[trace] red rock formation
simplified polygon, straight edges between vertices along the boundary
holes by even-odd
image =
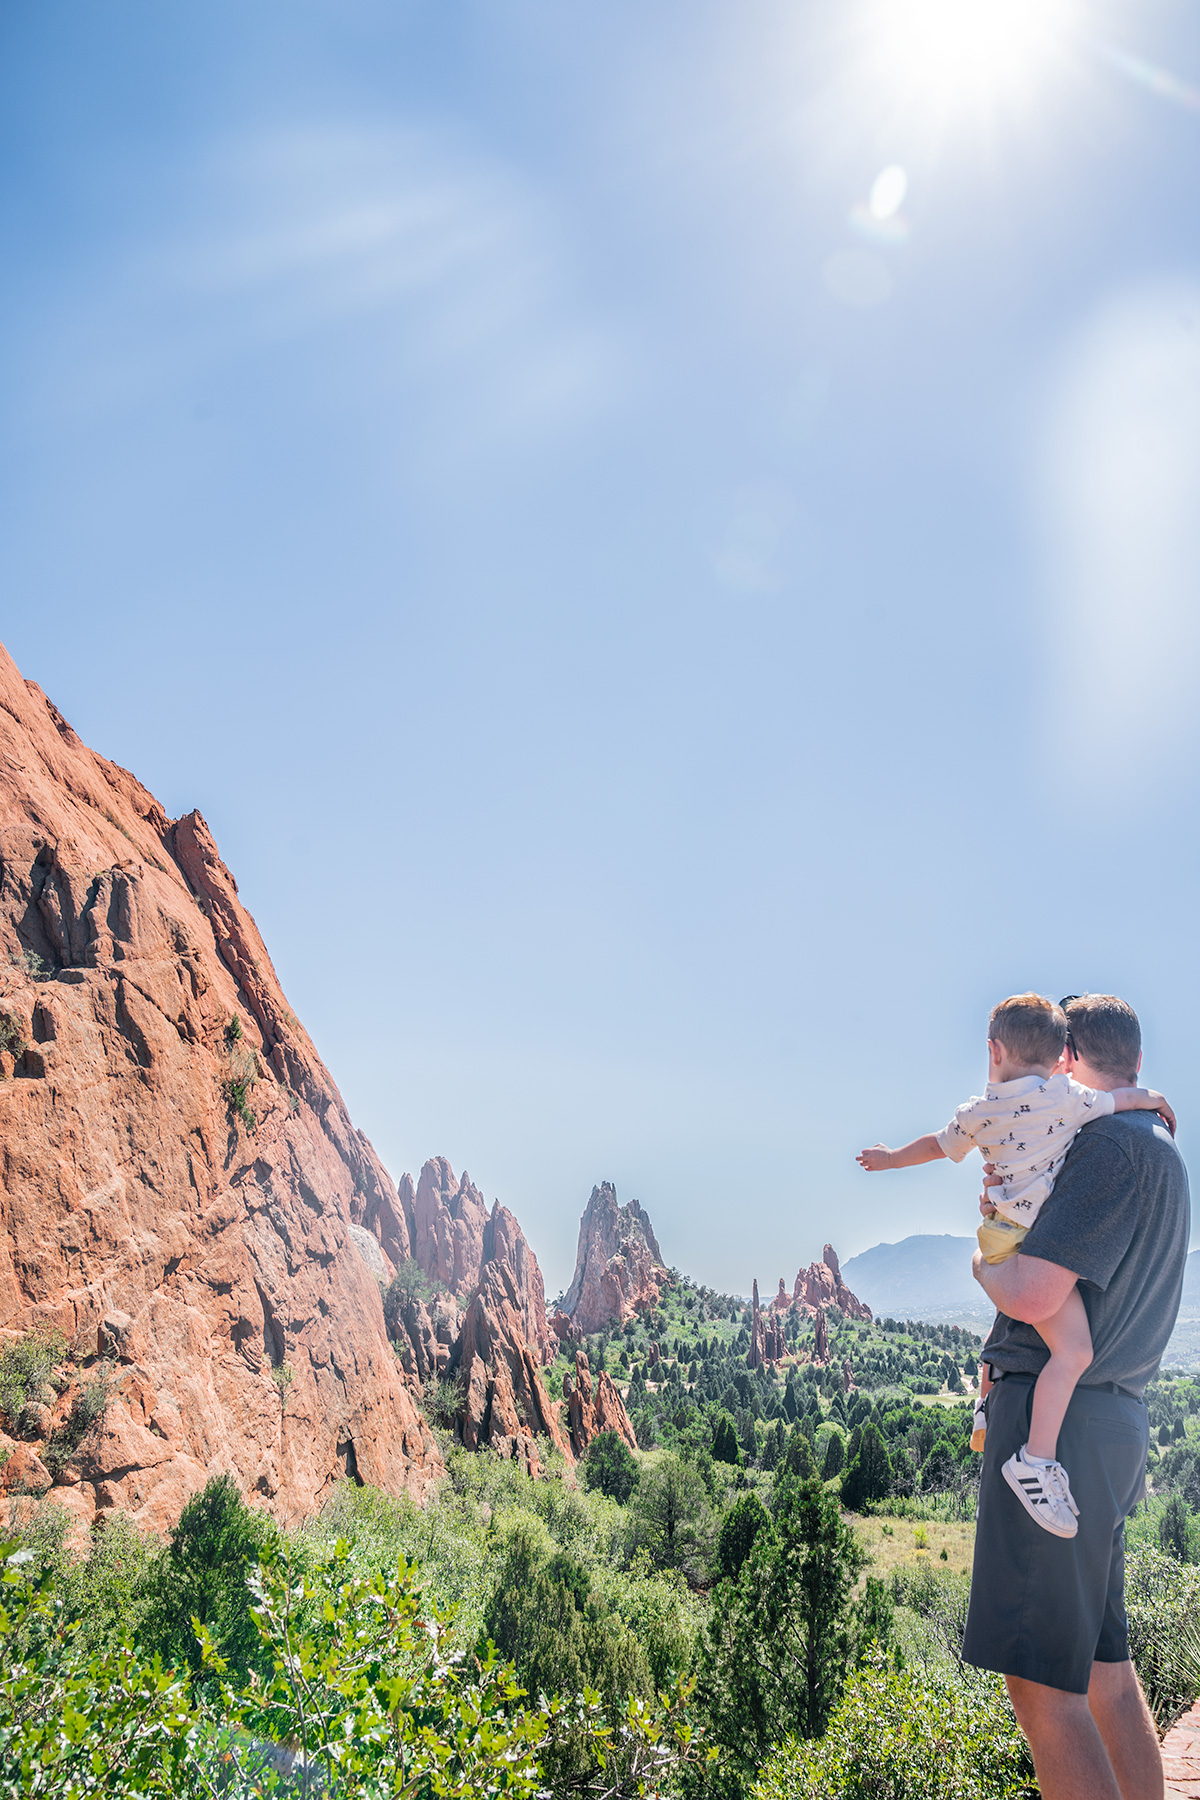
[[[819,1307],[815,1315],[815,1325],[813,1361],[821,1365],[828,1365],[830,1361],[830,1350],[825,1312]]]
[[[20,1334],[40,1322],[60,1328],[74,1345],[76,1373],[94,1369],[98,1332],[123,1374],[100,1427],[58,1482],[55,1495],[84,1524],[102,1507],[123,1506],[144,1524],[165,1527],[208,1476],[227,1470],[285,1522],[309,1512],[343,1474],[420,1496],[443,1467],[385,1334],[378,1283],[351,1228],[370,1216],[389,1260],[411,1254],[412,1236],[401,1200],[287,1003],[263,942],[198,812],[173,823],[134,777],[90,752],[45,697],[0,650],[0,1028],[8,1047],[0,1095],[0,1331]]]
[[[751,1343],[746,1359],[748,1368],[756,1368],[782,1359],[785,1353],[783,1326],[772,1311],[765,1315],[760,1310],[758,1286],[756,1279],[753,1283],[752,1304]]]
[[[502,1259],[486,1263],[477,1292],[467,1310],[460,1339],[451,1358],[451,1368],[461,1368],[464,1391],[463,1444],[470,1450],[488,1444],[501,1455],[522,1461],[533,1476],[541,1471],[534,1434],[545,1434],[570,1461],[572,1455],[542,1381],[539,1357],[524,1339],[522,1287],[510,1262]]]
[[[606,1371],[602,1368],[594,1384],[586,1354],[578,1350],[575,1359],[575,1378],[564,1374],[563,1389],[567,1404],[572,1448],[577,1456],[581,1456],[593,1438],[608,1430],[617,1431],[631,1449],[637,1449],[636,1436],[619,1392]]]
[[[837,1307],[848,1317],[869,1321],[872,1316],[870,1309],[853,1294],[842,1278],[837,1256],[829,1244],[824,1246],[822,1261],[799,1271],[794,1286],[792,1303],[801,1311],[811,1316],[820,1308],[832,1305]]]
[[[670,1282],[648,1215],[634,1198],[624,1208],[618,1205],[614,1186],[607,1182],[594,1189],[580,1223],[576,1266],[573,1279],[561,1306],[580,1333],[591,1333],[610,1323],[622,1323],[636,1312],[653,1307],[663,1286]]]
[[[791,1308],[792,1300],[788,1292],[785,1280],[781,1276],[778,1289],[772,1303],[773,1310],[785,1313]]]
[[[843,1391],[849,1393],[854,1387],[853,1369],[850,1362],[847,1358],[843,1364]]]

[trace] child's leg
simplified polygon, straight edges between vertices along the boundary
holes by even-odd
[[[982,1452],[986,1438],[986,1418],[983,1408],[986,1396],[994,1384],[991,1377],[990,1365],[981,1361],[979,1365],[979,1393],[975,1407],[970,1445],[971,1451]]]
[[[1036,1327],[1050,1351],[1050,1359],[1037,1378],[1034,1390],[1031,1423],[1027,1448],[1032,1457],[1056,1460],[1058,1434],[1077,1382],[1092,1361],[1093,1350],[1086,1310],[1076,1286],[1057,1313]]]

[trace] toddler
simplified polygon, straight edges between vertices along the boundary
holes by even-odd
[[[1090,1121],[1117,1111],[1146,1108],[1160,1113],[1174,1134],[1175,1118],[1162,1096],[1151,1090],[1126,1086],[1109,1092],[1084,1087],[1058,1068],[1069,1030],[1063,1009],[1037,994],[1027,993],[1004,1000],[991,1014],[988,1033],[989,1079],[984,1095],[964,1102],[944,1129],[893,1151],[880,1144],[864,1150],[856,1160],[868,1171],[915,1166],[947,1157],[958,1163],[975,1147],[994,1170],[977,1236],[985,1261],[998,1264],[1016,1253],[1048,1196],[1077,1131]],[[1093,1351],[1086,1309],[1076,1286],[1057,1313],[1036,1327],[1051,1354],[1035,1383],[1028,1442],[1003,1465],[1003,1476],[1031,1516],[1047,1531],[1067,1539],[1076,1535],[1078,1511],[1066,1472],[1057,1461],[1058,1434],[1075,1385],[1092,1360]],[[984,1424],[982,1404],[990,1383],[981,1364],[980,1400],[971,1447],[982,1448]]]

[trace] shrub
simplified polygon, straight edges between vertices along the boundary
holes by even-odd
[[[92,1432],[103,1420],[113,1390],[117,1384],[112,1362],[101,1363],[95,1379],[82,1385],[74,1398],[70,1414],[63,1424],[55,1428],[41,1456],[46,1467],[55,1475],[68,1464]]]
[[[0,1051],[7,1051],[16,1058],[20,1057],[26,1047],[26,1041],[22,1025],[16,1016],[7,1012],[0,1012]]]
[[[820,1743],[791,1740],[770,1759],[751,1789],[754,1800],[1011,1800],[1037,1794],[1031,1760],[998,1677],[964,1680],[931,1667],[898,1669],[876,1650],[853,1675]]]
[[[1129,1552],[1126,1561],[1126,1593],[1130,1649],[1148,1701],[1161,1728],[1173,1721],[1200,1695],[1200,1567],[1178,1563],[1174,1557],[1149,1547],[1140,1547]]]
[[[840,1433],[832,1431],[827,1442],[822,1470],[822,1479],[828,1481],[837,1478],[843,1471],[845,1459],[845,1445]]]
[[[9,1427],[16,1429],[27,1406],[45,1403],[51,1396],[51,1373],[67,1353],[67,1342],[62,1332],[41,1325],[18,1340],[6,1343],[0,1351],[0,1411]]]
[[[624,1505],[631,1496],[639,1478],[639,1464],[618,1432],[609,1430],[601,1433],[589,1445],[583,1463],[584,1485],[589,1490],[597,1490]]]
[[[200,1673],[201,1651],[192,1624],[194,1618],[205,1627],[221,1656],[244,1678],[261,1659],[259,1637],[251,1612],[247,1580],[262,1555],[274,1548],[278,1531],[266,1514],[247,1508],[231,1475],[214,1478],[187,1503],[172,1534],[146,1630],[147,1644],[162,1653],[164,1660]]]

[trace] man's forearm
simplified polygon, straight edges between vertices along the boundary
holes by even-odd
[[[1064,1303],[1076,1281],[1075,1273],[1054,1264],[1017,1254],[998,1264],[988,1264],[976,1250],[973,1266],[974,1275],[994,1305],[1010,1318],[1036,1326],[1054,1315]]]

